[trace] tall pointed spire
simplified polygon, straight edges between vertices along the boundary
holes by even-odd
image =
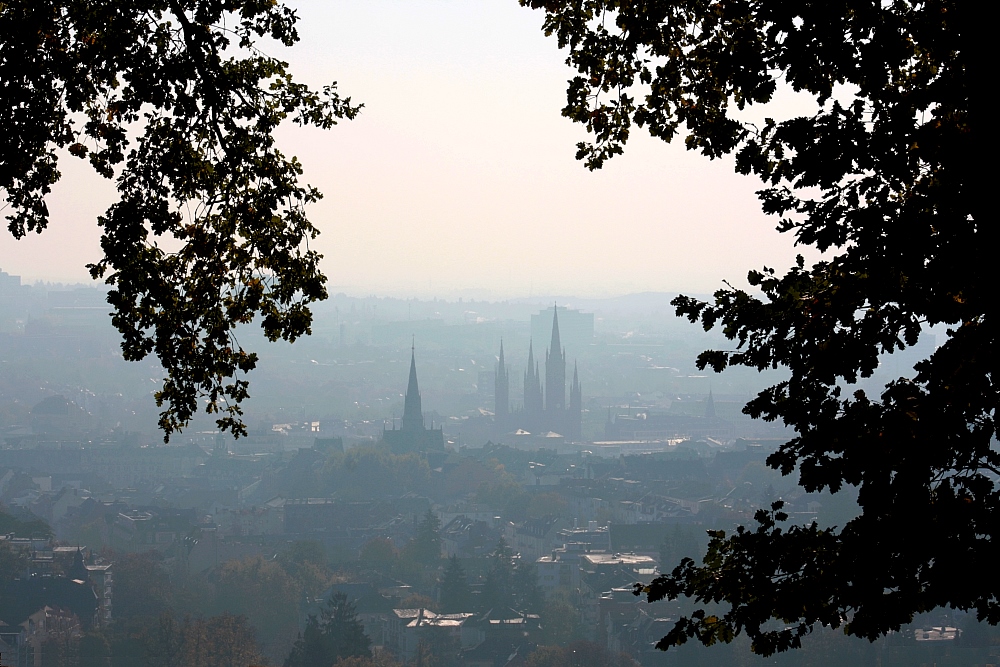
[[[545,364],[546,371],[545,384],[545,410],[555,416],[556,420],[561,420],[566,407],[566,373],[565,352],[561,346],[558,324],[557,307],[554,303],[552,333],[550,348],[546,353]]]
[[[501,340],[498,364],[495,373],[495,390],[494,395],[495,403],[494,418],[497,425],[504,429],[509,413],[509,380],[504,357],[503,341]]]
[[[549,349],[549,353],[554,355],[563,353],[563,349],[561,345],[558,321],[557,307],[554,303],[553,314],[552,334]]]
[[[538,427],[538,423],[542,416],[543,410],[540,376],[538,370],[538,365],[534,358],[533,351],[533,342],[529,339],[529,352],[527,368],[524,378],[524,410],[527,420],[526,426],[533,430]]]
[[[710,418],[715,418],[716,416],[713,394],[710,388],[710,392],[706,400],[705,405],[705,417]]]
[[[582,389],[579,379],[578,371],[576,362],[574,360],[574,368],[573,379],[570,392],[570,402],[566,420],[566,434],[573,439],[580,439],[582,436]]]
[[[85,581],[89,579],[89,573],[85,565],[82,552],[82,548],[78,545],[77,550],[74,555],[74,560],[72,565],[67,574],[68,578],[76,580]]]
[[[419,391],[415,363],[415,346],[411,344],[411,360],[407,390],[404,400],[404,410],[401,428],[404,430],[415,430],[424,428],[422,413],[421,399]]]

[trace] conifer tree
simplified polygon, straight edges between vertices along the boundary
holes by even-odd
[[[441,527],[440,518],[429,508],[423,519],[418,525],[416,535],[406,547],[405,553],[416,562],[427,565],[433,564],[440,560],[442,543],[440,531]]]
[[[440,608],[443,613],[459,613],[471,610],[471,590],[467,580],[466,574],[457,557],[453,555],[449,560],[440,585]]]
[[[483,610],[498,609],[511,606],[512,602],[513,579],[514,569],[513,552],[501,536],[494,551],[490,557],[490,566],[483,587],[481,597],[481,606]]]
[[[308,619],[305,630],[296,641],[289,656],[284,663],[284,667],[328,667],[341,658],[370,656],[371,639],[365,634],[363,625],[358,618],[355,606],[344,593],[338,592],[333,594],[318,618],[312,614]]]
[[[521,612],[536,613],[540,611],[544,601],[544,595],[539,585],[537,568],[533,563],[522,561],[516,564],[513,573],[512,581],[513,607]]]

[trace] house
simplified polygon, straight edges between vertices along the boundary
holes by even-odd
[[[458,515],[441,528],[442,550],[446,557],[456,556],[461,557],[486,555],[492,551],[500,537],[500,531],[494,527],[493,521],[484,521],[463,515]]]
[[[548,554],[554,547],[559,546],[556,541],[558,532],[569,525],[565,519],[552,515],[529,519],[519,524],[508,524],[505,530],[505,538],[515,553],[519,553],[523,558],[533,561],[544,555]]]
[[[47,643],[55,642],[64,643],[77,640],[83,633],[80,618],[71,610],[63,607],[46,605],[30,615],[20,625],[25,631],[25,641],[31,654],[32,660],[31,667],[42,667],[43,649]]]
[[[473,616],[467,620],[463,629],[463,635],[467,645],[476,646],[483,642],[506,642],[516,646],[524,645],[538,637],[541,629],[541,622],[538,614],[528,613],[509,608],[494,608],[482,614]]]
[[[85,566],[98,600],[98,609],[99,623],[104,624],[109,623],[112,619],[113,583],[114,585],[113,568],[112,563],[105,563],[99,559],[98,563]]]
[[[535,564],[538,575],[538,583],[547,598],[559,589],[564,589],[575,591],[580,589],[581,581],[581,557],[586,551],[585,545],[577,543],[569,543],[558,549],[554,549],[550,555],[543,556],[536,559]]]
[[[15,580],[8,583],[4,595],[8,602],[3,608],[3,616],[0,620],[12,625],[20,624],[43,608],[47,607],[72,613],[84,630],[99,622],[98,610],[99,606],[97,595],[92,584],[88,581],[64,577],[34,576],[30,578]]]
[[[466,631],[465,626],[469,618],[473,617],[472,613],[439,614],[427,609],[394,609],[390,615],[386,635],[386,647],[391,651],[403,662],[408,662],[416,656],[420,644],[431,646],[440,646],[444,644],[452,644],[457,652],[464,648],[470,648],[481,641],[480,633]]]
[[[3,667],[34,667],[34,652],[27,640],[27,629],[21,625],[10,625],[0,620],[0,655]]]

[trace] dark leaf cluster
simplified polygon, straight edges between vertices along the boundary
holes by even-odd
[[[785,422],[797,435],[767,460],[785,474],[797,473],[807,491],[857,487],[862,514],[839,528],[782,527],[777,509],[757,515],[758,528],[715,534],[703,565],[688,561],[644,590],[651,600],[682,595],[731,607],[724,615],[703,611],[681,620],[660,646],[680,644],[692,637],[709,644],[747,631],[760,654],[794,647],[818,623],[871,639],[909,622],[915,614],[941,605],[975,610],[981,620],[1000,623],[1000,581],[996,574],[1000,498],[997,438],[997,325],[982,199],[988,188],[973,149],[982,141],[983,74],[973,6],[951,0],[892,0],[877,2],[765,2],[761,0],[521,0],[546,12],[545,28],[568,52],[567,62],[580,73],[570,82],[564,115],[585,125],[595,140],[579,146],[578,156],[593,170],[623,150],[633,124],[667,141],[681,134],[687,147],[712,158],[733,154],[738,173],[758,176],[765,186],[758,194],[764,212],[779,217],[778,229],[827,254],[810,268],[802,258],[784,273],[768,268],[749,273],[750,291],[727,286],[708,301],[682,296],[673,301],[679,315],[724,332],[734,348],[704,352],[697,364],[720,371],[731,365],[788,369],[788,379],[764,390],[744,408],[750,416]],[[925,328],[938,325],[949,333],[931,356],[878,392],[864,392],[855,385],[875,372],[881,357],[914,345]],[[814,100],[815,113],[751,124],[744,110],[773,100],[781,86]]]
[[[249,395],[245,374],[256,366],[256,355],[243,349],[235,336],[237,325],[258,322],[269,340],[294,340],[311,329],[309,304],[326,296],[319,255],[308,247],[318,232],[305,216],[305,207],[322,196],[316,189],[299,183],[302,165],[275,148],[274,131],[282,121],[325,128],[357,114],[360,108],[338,94],[334,84],[317,92],[293,80],[285,63],[261,52],[255,43],[268,38],[289,46],[298,40],[294,10],[267,0],[147,0],[123,2],[106,0],[14,0],[0,4],[0,85],[0,188],[8,205],[8,229],[16,239],[44,229],[50,220],[45,198],[60,177],[59,160],[71,157],[88,161],[97,173],[116,182],[119,198],[99,219],[103,256],[88,266],[92,276],[111,285],[108,297],[126,360],[140,360],[155,352],[167,375],[156,397],[165,438],[188,423],[200,406],[217,415],[220,428],[244,435],[239,403]]]
[[[357,614],[354,605],[344,593],[334,593],[322,611],[320,617],[310,616],[302,633],[284,663],[285,667],[324,667],[336,663],[339,659],[369,656],[371,643]]]

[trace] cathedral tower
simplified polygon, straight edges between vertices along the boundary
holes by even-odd
[[[403,431],[413,431],[422,430],[424,426],[422,411],[421,399],[418,387],[415,363],[415,348],[411,346],[411,362],[407,389],[404,400],[404,409],[401,427]]]
[[[554,415],[559,415],[564,412],[566,408],[565,394],[566,388],[566,365],[565,350],[561,347],[557,313],[557,309],[554,305],[553,314],[552,336],[549,349],[546,353],[545,366],[546,370],[545,383],[545,412]]]
[[[578,376],[577,364],[574,361],[574,371],[572,384],[570,392],[570,405],[566,415],[566,435],[573,439],[579,440],[582,436],[582,388]]]
[[[536,436],[543,436],[548,432],[555,432],[571,440],[580,440],[582,433],[582,389],[575,361],[567,404],[567,382],[566,351],[562,346],[557,309],[554,305],[550,345],[544,357],[545,381],[543,385],[539,369],[539,365],[534,356],[533,342],[529,342],[527,368],[524,374],[524,400],[522,409],[511,410],[509,402],[509,374],[504,361],[504,352],[502,342],[495,377],[495,424],[505,430],[525,430]],[[538,316],[543,317],[548,310],[542,310]]]
[[[422,412],[422,403],[417,381],[415,362],[415,350],[411,347],[411,360],[408,383],[404,400],[404,408],[401,426],[397,431],[394,424],[391,430],[383,429],[382,440],[389,445],[392,451],[396,453],[403,453],[437,451],[444,450],[443,428],[433,426],[429,429],[425,427]]]
[[[509,407],[509,379],[507,370],[505,365],[503,343],[501,339],[501,341],[498,364],[495,371],[495,422],[500,428],[505,429],[510,412]]]
[[[533,356],[533,345],[529,340],[529,352],[527,368],[524,380],[524,403],[523,408],[529,429],[533,430],[537,428],[543,416],[543,402],[539,370]]]

